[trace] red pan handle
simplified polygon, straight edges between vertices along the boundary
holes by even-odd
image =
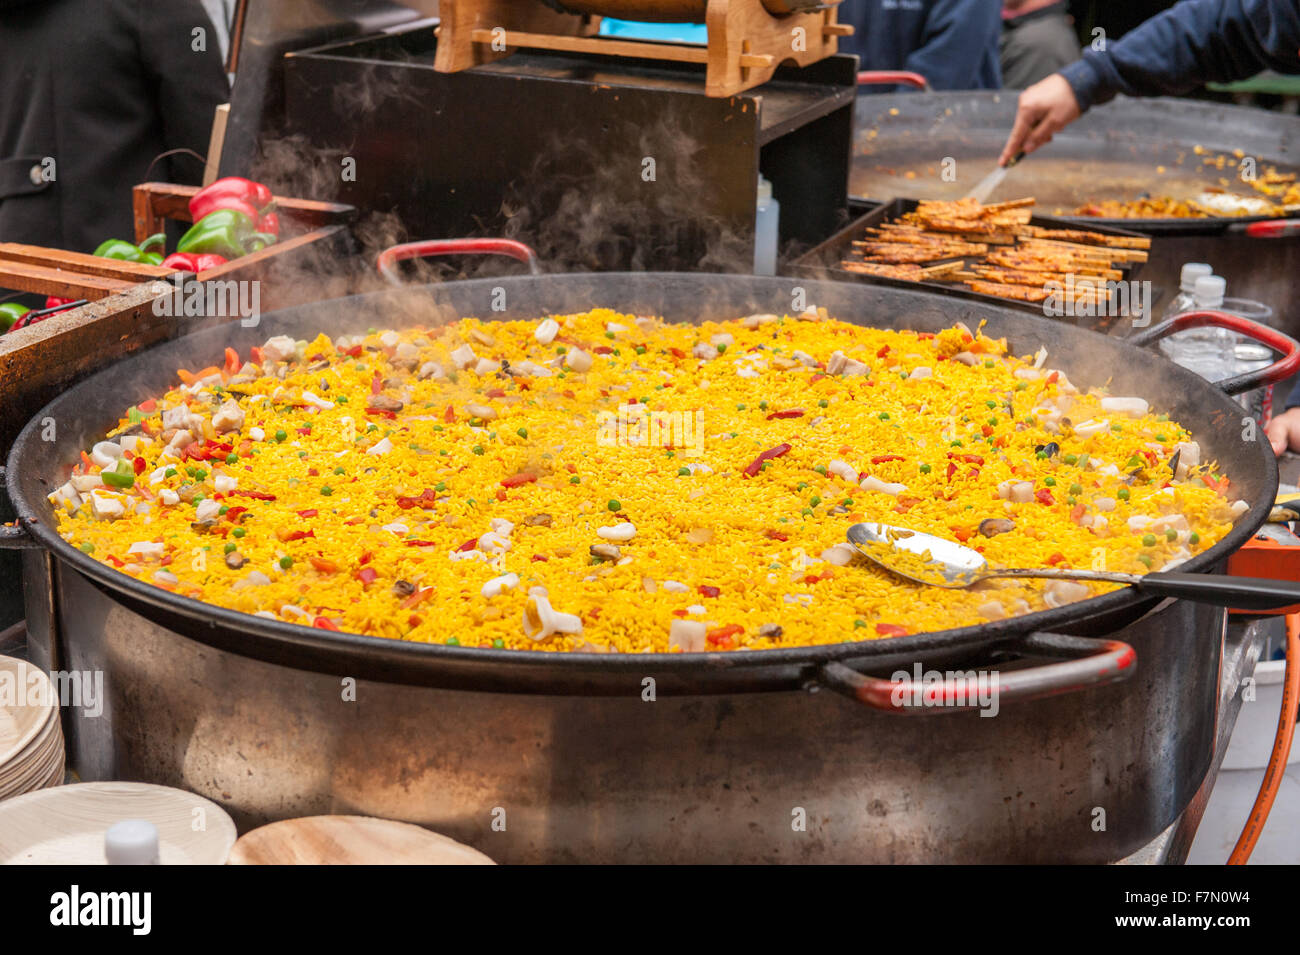
[[[931,87],[926,78],[920,74],[908,71],[862,71],[857,74],[857,85],[908,85],[925,92],[931,92]]]
[[[541,274],[539,261],[534,251],[524,243],[507,239],[479,238],[457,238],[455,239],[425,240],[396,245],[381,252],[377,259],[377,270],[391,283],[397,285],[404,284],[394,265],[399,261],[429,256],[470,254],[494,254],[510,256],[528,265],[532,275]]]
[[[1226,329],[1267,346],[1282,355],[1274,363],[1262,369],[1214,382],[1217,387],[1232,396],[1281,381],[1292,376],[1300,367],[1300,342],[1277,330],[1237,315],[1215,311],[1203,310],[1180,314],[1131,336],[1127,340],[1130,344],[1147,346],[1173,333],[1193,328],[1211,326]]]
[[[1275,219],[1246,224],[1240,231],[1250,237],[1257,238],[1281,238],[1300,235],[1300,219]]]
[[[1131,646],[1119,640],[1089,638],[1050,633],[1032,633],[1014,647],[1033,655],[1067,658],[1063,662],[1002,672],[995,671],[973,687],[959,678],[944,674],[933,682],[916,680],[905,670],[888,679],[866,676],[838,662],[822,666],[817,682],[874,710],[903,715],[924,715],[978,710],[993,716],[1001,705],[1064,694],[1128,679],[1136,671],[1137,655]]]

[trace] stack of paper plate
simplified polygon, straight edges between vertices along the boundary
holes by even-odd
[[[224,864],[237,837],[234,822],[220,806],[196,794],[164,786],[129,782],[103,782],[67,785],[28,794],[0,803],[0,864],[62,864],[81,865],[106,864],[105,835],[112,826],[131,819],[151,823],[157,834],[157,858],[161,864]]]
[[[65,762],[64,741],[59,716],[59,702],[51,681],[41,669],[18,659],[0,656],[0,800],[63,783]]]

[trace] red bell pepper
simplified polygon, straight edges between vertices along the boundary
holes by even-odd
[[[162,266],[183,271],[198,273],[226,263],[227,259],[220,255],[208,253],[195,254],[178,252],[170,255],[162,262]]]
[[[269,212],[261,215],[258,219],[257,231],[263,233],[279,236],[281,229],[280,220],[278,212]]]
[[[217,180],[194,195],[189,202],[189,208],[193,221],[197,222],[213,211],[226,208],[239,208],[248,213],[253,221],[257,222],[261,213],[268,212],[273,200],[272,192],[263,184],[239,177],[227,177]]]

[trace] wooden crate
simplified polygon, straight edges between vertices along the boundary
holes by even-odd
[[[87,254],[16,243],[0,243],[0,288],[48,296],[95,301],[126,290],[138,284],[170,276],[174,270],[163,267],[104,258]]]
[[[280,242],[198,274],[200,280],[231,277],[243,279],[264,277],[271,266],[278,263],[289,263],[308,248],[327,241],[340,239],[355,215],[355,207],[345,204],[274,196],[282,226]],[[187,203],[202,187],[155,182],[136,185],[133,192],[133,205],[136,243],[164,230],[167,220],[193,223]],[[280,300],[277,308],[289,303]]]

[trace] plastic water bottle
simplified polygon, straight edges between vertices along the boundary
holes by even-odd
[[[1237,375],[1265,368],[1274,361],[1272,349],[1243,336],[1233,335],[1232,353],[1234,362],[1233,374]],[[1263,427],[1272,418],[1273,384],[1239,394],[1236,399]],[[1264,303],[1248,299],[1225,298],[1221,306],[1224,311],[1267,326],[1272,326],[1274,316],[1273,309]]]
[[[760,175],[758,182],[754,266],[754,275],[772,276],[776,274],[779,227],[779,202],[773,197],[771,183]]]
[[[1164,310],[1163,318],[1168,318],[1181,313],[1192,310],[1194,306],[1194,293],[1195,281],[1200,277],[1212,275],[1213,271],[1209,264],[1192,262],[1183,264],[1180,276],[1179,293]]]
[[[1228,330],[1214,328],[1196,328],[1177,333],[1161,341],[1160,348],[1165,357],[1211,381],[1221,380],[1234,375],[1233,336]],[[1223,304],[1227,281],[1221,277],[1212,275],[1201,275],[1194,280],[1191,306],[1178,312],[1206,309],[1219,309]]]

